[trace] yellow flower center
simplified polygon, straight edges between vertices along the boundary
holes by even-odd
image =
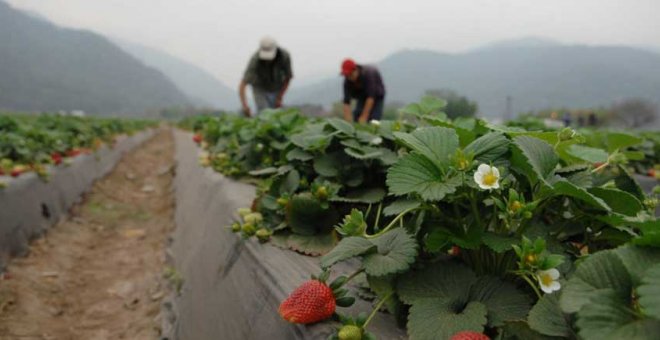
[[[536,262],[536,256],[533,254],[529,254],[528,256],[527,254],[526,261],[528,264],[532,264]]]
[[[459,160],[459,168],[460,170],[464,170],[467,169],[468,165],[468,164],[467,160],[463,159]]]
[[[510,210],[514,213],[521,209],[522,208],[522,204],[519,201],[515,200],[517,201],[513,201],[510,206]]]
[[[546,274],[541,274],[540,276],[540,280],[543,285],[545,286],[549,286],[553,281],[552,277],[550,275]]]
[[[498,178],[492,171],[483,176],[483,184],[488,186],[492,186],[493,185],[497,182]]]

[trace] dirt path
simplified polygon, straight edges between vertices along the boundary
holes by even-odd
[[[35,242],[28,257],[14,260],[8,269],[8,274],[0,283],[0,339],[43,339],[51,340],[85,339],[157,339],[159,334],[158,315],[161,301],[167,290],[161,278],[164,268],[164,248],[168,233],[173,229],[173,199],[170,189],[173,173],[173,140],[170,132],[161,132],[157,136],[124,157],[112,173],[97,183],[82,204],[74,208],[71,218],[52,229],[46,237]]]

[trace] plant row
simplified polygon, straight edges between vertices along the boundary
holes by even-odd
[[[58,165],[62,163],[68,163],[69,159],[78,155],[91,153],[105,143],[111,145],[114,141],[114,137],[120,134],[130,134],[150,126],[154,126],[155,122],[141,120],[89,117],[79,117],[48,114],[33,115],[13,114],[0,114],[0,175],[17,177],[26,172],[33,171],[44,179],[48,177],[47,165]]]

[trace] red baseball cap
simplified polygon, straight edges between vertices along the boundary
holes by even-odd
[[[342,75],[346,76],[351,74],[357,67],[357,65],[353,59],[347,58],[342,62],[341,69],[341,75]]]

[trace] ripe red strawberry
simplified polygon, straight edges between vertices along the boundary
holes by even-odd
[[[19,165],[17,165],[13,167],[10,174],[13,177],[17,177],[28,170],[27,169],[25,166]]]
[[[481,333],[473,331],[462,331],[453,335],[450,340],[489,340],[491,339],[487,336]]]
[[[308,324],[324,320],[332,316],[335,311],[336,303],[332,290],[325,284],[317,280],[309,280],[294,290],[288,298],[283,301],[279,308],[280,315],[286,320],[292,323]]]
[[[193,137],[193,141],[198,144],[200,144],[202,142],[203,138],[201,134],[195,134]]]
[[[75,157],[81,154],[81,150],[77,148],[75,148],[68,151],[67,152],[67,156],[70,157]]]
[[[650,169],[647,171],[647,175],[650,177],[654,177],[654,178],[656,177],[656,173],[655,169]]]
[[[54,152],[51,154],[51,158],[54,164],[57,165],[61,164],[62,160],[62,156],[58,152]]]

